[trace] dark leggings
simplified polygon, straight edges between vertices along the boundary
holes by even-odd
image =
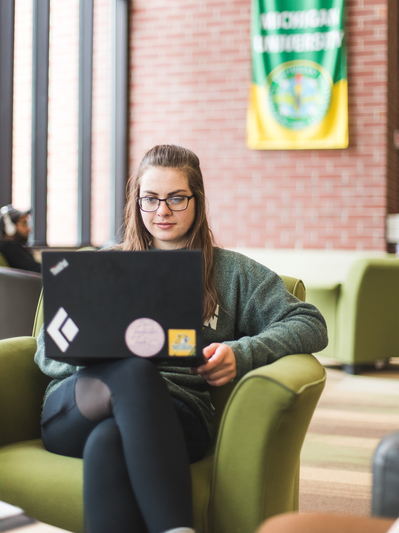
[[[84,458],[84,502],[86,531],[93,533],[111,532],[159,533],[180,527],[193,527],[190,464],[204,456],[208,442],[204,425],[184,403],[171,397],[163,379],[154,365],[147,360],[135,358],[90,366],[80,371],[64,381],[47,399],[42,416],[42,437],[46,449],[56,454]]]

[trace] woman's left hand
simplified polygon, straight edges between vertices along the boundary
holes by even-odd
[[[190,373],[198,375],[207,381],[209,385],[216,386],[221,386],[233,380],[236,376],[236,361],[234,353],[231,347],[226,344],[218,343],[212,343],[212,344],[203,349],[203,354],[208,360],[208,362],[198,367],[194,367],[190,368]]]

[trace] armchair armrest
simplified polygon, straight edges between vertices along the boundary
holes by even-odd
[[[313,413],[325,384],[326,374],[321,364],[311,354],[298,354],[284,357],[274,363],[251,371],[239,381],[229,399],[222,418],[216,446],[213,481],[211,489],[210,512],[211,533],[224,533],[236,531],[254,531],[264,519],[275,514],[298,509],[298,472],[301,448]]]
[[[21,441],[40,437],[40,419],[43,396],[49,378],[43,374],[34,362],[34,356],[36,349],[36,339],[32,337],[18,337],[0,341],[0,446]]]

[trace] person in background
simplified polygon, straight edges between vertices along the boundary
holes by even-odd
[[[46,392],[41,425],[45,449],[57,454],[83,458],[83,494],[86,532],[97,533],[194,533],[190,464],[203,458],[211,442],[213,410],[209,387],[220,386],[240,378],[250,370],[294,353],[309,353],[323,349],[328,341],[325,320],[314,306],[300,301],[287,291],[281,278],[272,271],[242,255],[216,247],[207,219],[204,186],[198,158],[191,150],[171,145],[153,147],[144,157],[136,176],[130,180],[126,214],[126,229],[122,251],[152,250],[159,255],[159,268],[161,272],[163,250],[202,249],[204,294],[203,301],[203,352],[207,362],[196,368],[176,367],[169,363],[158,368],[150,361],[136,356],[78,368],[46,357],[43,327],[39,335],[35,360],[42,371],[53,379]]]
[[[31,232],[30,219],[30,211],[22,212],[12,207],[12,205],[8,205],[1,208],[0,213],[0,252],[8,262],[10,267],[40,273],[41,271],[41,264],[35,260],[27,245],[28,239]]]

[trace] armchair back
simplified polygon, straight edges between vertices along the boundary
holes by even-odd
[[[0,339],[30,335],[33,322],[41,289],[41,274],[8,267],[0,266]]]

